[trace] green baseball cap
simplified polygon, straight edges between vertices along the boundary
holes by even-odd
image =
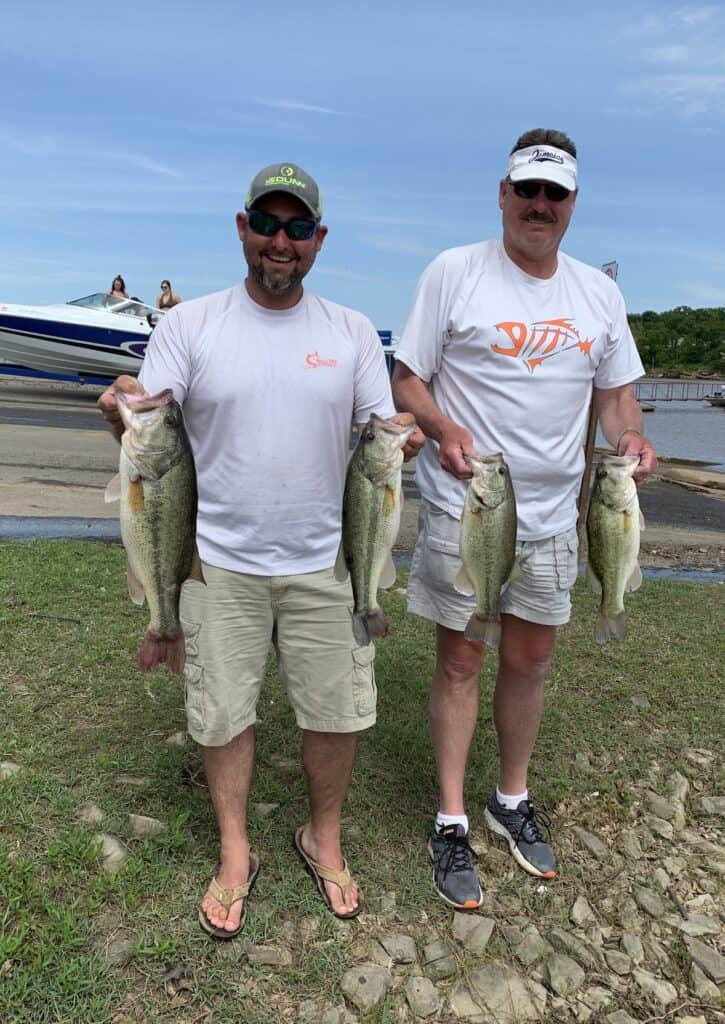
[[[256,201],[265,195],[275,192],[284,192],[300,200],[310,211],[317,221],[322,218],[322,199],[318,185],[306,171],[297,165],[288,163],[270,165],[257,173],[251,183],[245,202],[245,208],[250,209]]]

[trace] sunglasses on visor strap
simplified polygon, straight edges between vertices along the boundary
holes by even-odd
[[[546,183],[530,180],[511,182],[512,189],[518,197],[524,199],[531,200],[539,196],[542,186],[548,200],[554,202],[560,202],[567,199],[571,192],[562,186],[552,183]]]
[[[310,239],[316,231],[318,224],[316,220],[305,218],[295,217],[283,222],[276,216],[268,212],[257,210],[250,210],[246,213],[248,225],[254,233],[267,237],[273,237],[282,228],[289,239],[295,241],[301,241]]]

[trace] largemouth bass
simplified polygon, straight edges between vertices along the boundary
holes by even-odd
[[[602,597],[595,627],[595,642],[602,645],[611,637],[622,640],[626,637],[626,616],[623,599],[625,593],[636,590],[641,584],[642,576],[638,563],[640,530],[643,525],[638,500],[637,489],[632,476],[640,459],[635,456],[604,455],[597,468],[587,516],[588,558],[588,578],[593,590]]]
[[[350,574],[354,599],[353,632],[358,645],[368,645],[372,638],[385,636],[388,631],[388,622],[377,600],[377,589],[392,586],[396,577],[392,556],[392,548],[398,534],[403,500],[402,489],[403,448],[415,430],[415,424],[403,426],[373,414],[361,434],[347,471],[343,503],[341,548],[335,568],[335,576],[342,581]]]
[[[467,490],[461,519],[460,552],[463,564],[454,583],[455,588],[464,595],[476,595],[476,606],[464,631],[467,640],[483,640],[488,646],[499,646],[501,628],[499,606],[502,587],[515,573],[517,515],[514,491],[509,471],[502,453],[491,455],[463,455],[473,474]]]
[[[106,501],[120,500],[121,533],[128,560],[127,577],[129,596],[138,605],[148,602],[150,619],[138,656],[139,667],[146,672],[165,662],[176,674],[183,671],[185,656],[184,636],[179,618],[179,598],[182,584],[189,576],[204,582],[196,544],[197,485],[193,457],[180,408],[170,388],[154,396],[136,396],[116,390],[116,399],[125,429],[122,436],[119,473],[106,488]]]

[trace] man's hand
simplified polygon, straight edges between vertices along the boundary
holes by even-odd
[[[657,457],[655,449],[649,440],[635,430],[626,431],[620,436],[617,448],[617,454],[623,456],[639,456],[640,462],[633,475],[634,482],[639,484],[652,474],[657,467]]]
[[[404,461],[408,461],[417,455],[425,443],[425,435],[417,426],[416,429],[409,439],[403,449]],[[411,413],[407,412],[399,413],[392,417],[392,422],[404,426],[408,426],[415,423],[415,418]]]
[[[464,454],[475,454],[472,436],[468,430],[455,424],[451,424],[445,428],[440,437],[439,444],[439,461],[441,466],[455,477],[462,480],[471,478],[472,472],[463,458]]]
[[[137,379],[129,375],[121,375],[104,391],[98,399],[97,404],[103,416],[117,440],[120,440],[124,428],[118,408],[115,394],[117,389],[129,394],[136,394],[143,395],[147,393]]]

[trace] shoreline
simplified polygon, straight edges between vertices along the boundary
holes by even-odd
[[[94,405],[102,386],[10,377],[0,378],[0,416],[4,425],[0,435],[0,539],[9,542],[21,532],[36,536],[62,536],[63,523],[72,526],[72,537],[109,536],[118,524],[118,509],[104,503],[105,486],[118,469],[118,446],[104,426]],[[725,473],[710,469],[712,462],[676,456],[661,456],[657,474],[642,489],[639,496],[647,526],[642,537],[642,564],[654,568],[672,567],[725,568]],[[411,552],[417,536],[419,496],[413,480],[414,461],[404,467],[405,506],[396,550]]]

